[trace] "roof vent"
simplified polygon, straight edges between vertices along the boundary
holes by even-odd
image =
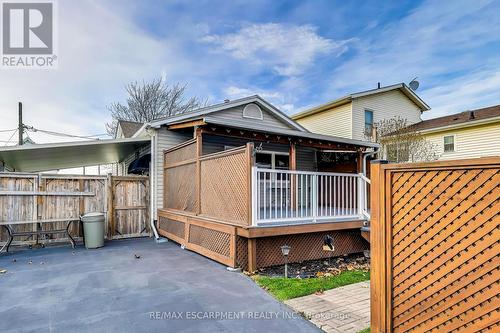
[[[228,99],[226,99],[225,98],[224,103],[228,103],[231,101]]]
[[[262,110],[260,108],[257,104],[253,103],[246,105],[244,109],[243,110],[243,117],[245,118],[249,118],[262,120],[263,118]]]
[[[475,119],[475,116],[474,111],[470,111],[469,115],[469,119],[471,120]]]

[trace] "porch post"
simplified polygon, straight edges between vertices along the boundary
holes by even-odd
[[[196,215],[202,214],[201,213],[201,165],[200,158],[202,154],[202,129],[198,127],[195,129],[196,147],[196,202],[197,200],[196,207]]]
[[[363,171],[363,153],[365,153],[361,150],[358,150],[357,159],[357,173],[362,173]]]
[[[247,224],[256,226],[257,214],[257,199],[256,201],[257,193],[257,171],[254,165],[254,143],[247,143],[246,147],[247,161],[247,189],[248,215]]]
[[[292,170],[296,170],[296,144],[292,142],[290,143],[289,152],[289,169]]]

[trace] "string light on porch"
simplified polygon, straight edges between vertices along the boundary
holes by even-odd
[[[284,255],[285,265],[285,278],[288,278],[288,257],[291,247],[287,245],[283,245],[282,247],[281,245],[281,250],[283,257]]]

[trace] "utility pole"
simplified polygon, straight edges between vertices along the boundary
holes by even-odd
[[[18,116],[19,114],[18,120],[18,137],[19,137],[18,141],[18,145],[23,145],[23,136],[24,128],[22,116],[23,115],[22,106],[22,102],[19,102],[18,105]]]

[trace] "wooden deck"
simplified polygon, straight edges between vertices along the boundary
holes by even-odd
[[[349,174],[261,169],[255,167],[254,146],[251,141],[244,146],[202,156],[203,139],[201,131],[197,131],[196,137],[164,152],[164,208],[159,210],[158,229],[160,234],[181,244],[185,247],[229,266],[254,270],[258,267],[280,263],[283,259],[279,247],[285,243],[294,244],[293,260],[301,261],[332,255],[322,250],[323,238],[327,233],[337,236],[339,246],[336,255],[362,251],[368,248],[368,243],[361,237],[360,228],[364,225],[366,209],[366,196],[359,194],[366,189],[366,181],[358,174]],[[290,166],[296,165],[292,159]]]

